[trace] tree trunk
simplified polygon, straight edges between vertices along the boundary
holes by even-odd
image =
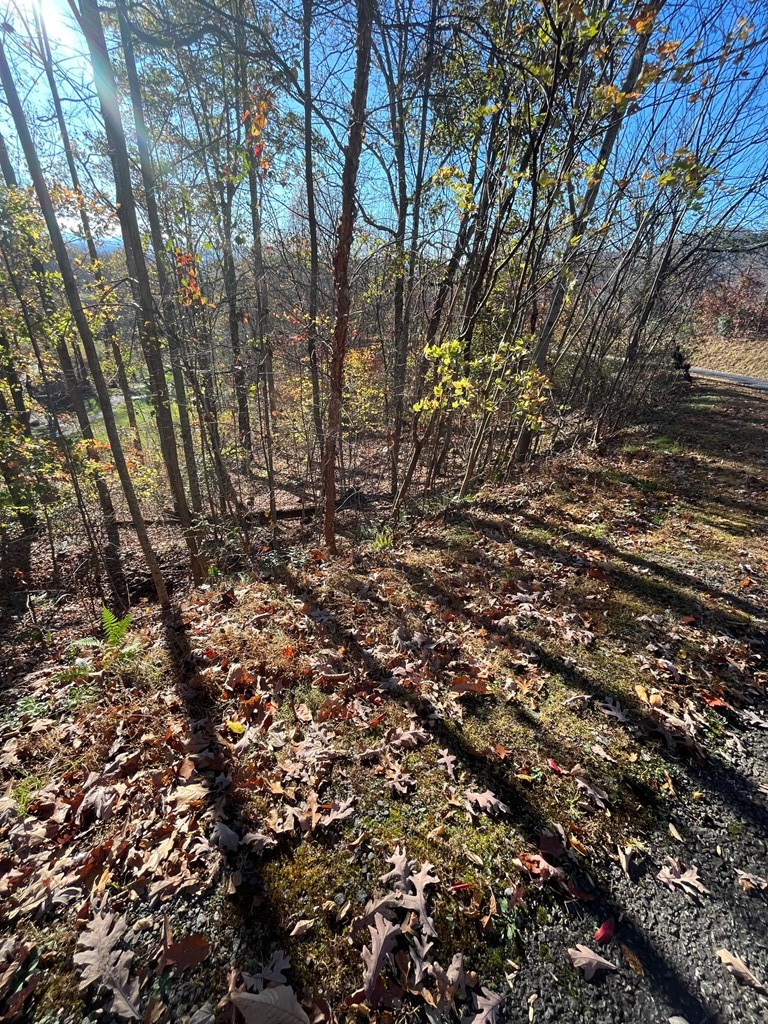
[[[571,239],[580,238],[583,234],[598,198],[605,173],[623,122],[627,107],[615,107],[595,164],[595,170],[579,211],[574,219],[570,234]],[[565,264],[558,277],[545,320],[531,358],[531,365],[543,373],[546,367],[549,348],[566,299],[568,287],[567,268]],[[643,69],[643,64],[653,28],[653,23],[638,37],[632,59],[621,91],[626,94],[634,91]],[[515,458],[522,460],[528,455],[533,435],[530,426],[525,422],[519,432],[515,449]],[[663,4],[663,0],[657,5],[656,14]]]
[[[118,6],[119,23],[134,120],[146,207],[168,342],[175,396],[178,410],[179,424],[192,508],[198,516],[202,511],[202,501],[183,370],[177,320],[164,259],[164,247],[156,194],[156,184],[148,142],[148,135],[130,28],[121,2]]]
[[[312,9],[313,0],[303,0],[303,63],[304,147],[307,213],[310,244],[310,277],[308,303],[307,346],[309,362],[312,397],[312,416],[321,464],[324,457],[324,436],[321,411],[317,341],[317,322],[319,307],[319,247],[315,198],[312,123],[311,43]]]
[[[115,421],[109,393],[100,364],[94,337],[82,305],[74,272],[33,142],[10,71],[1,37],[0,38],[0,78],[14,123],[22,145],[29,171],[46,224],[61,276],[65,294],[79,335],[83,343],[96,390],[115,464],[134,526],[155,586],[159,602],[165,607],[169,604],[168,594],[156,556],[147,535],[143,517],[133,486]]]
[[[357,22],[356,59],[348,142],[346,149],[342,177],[341,214],[338,227],[336,249],[333,262],[335,302],[335,314],[329,397],[329,407],[323,467],[324,493],[324,537],[331,554],[337,554],[335,523],[336,491],[335,466],[340,427],[344,365],[348,334],[351,299],[349,280],[349,261],[353,237],[357,173],[363,143],[370,65],[373,0],[357,0]]]
[[[151,287],[140,234],[131,179],[127,146],[119,109],[116,82],[108,54],[98,7],[96,0],[80,0],[83,29],[88,47],[108,144],[116,191],[117,210],[125,252],[139,314],[139,335],[149,374],[161,450],[177,514],[189,552],[193,576],[198,582],[205,577],[205,564],[200,552],[197,532],[193,527],[179,465],[174,426],[159,341]]]
[[[115,361],[118,383],[124,400],[128,421],[134,436],[136,446],[141,451],[141,442],[136,419],[135,410],[116,326],[106,304],[107,286],[99,259],[91,228],[89,216],[82,191],[77,168],[54,73],[53,62],[48,39],[44,24],[38,21],[36,13],[35,17],[43,52],[44,67],[54,105],[54,109],[73,188],[75,192],[79,215],[94,277],[101,296],[104,319],[104,336]]]

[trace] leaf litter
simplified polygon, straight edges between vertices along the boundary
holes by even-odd
[[[307,899],[282,916],[292,944],[326,942],[329,928],[352,940],[363,991],[382,1009],[405,997],[429,1007],[457,1007],[478,1024],[495,1021],[504,1000],[464,965],[473,948],[447,949],[441,919],[449,899],[483,939],[524,914],[525,897],[547,884],[565,899],[589,902],[592,892],[585,865],[612,841],[628,876],[637,851],[622,838],[622,800],[613,778],[649,749],[698,760],[708,756],[707,715],[728,716],[732,728],[765,728],[754,694],[766,683],[747,644],[734,637],[708,637],[695,622],[673,621],[661,610],[640,624],[654,648],[640,652],[620,696],[573,692],[559,682],[541,637],[567,642],[562,672],[578,672],[608,640],[594,610],[610,600],[612,570],[603,554],[583,548],[557,561],[496,541],[475,544],[471,561],[452,564],[447,557],[427,569],[455,597],[448,612],[433,595],[419,608],[412,596],[407,629],[377,615],[403,579],[380,555],[356,600],[371,616],[309,597],[284,604],[271,593],[255,607],[246,587],[233,592],[234,601],[198,593],[181,605],[190,671],[178,685],[159,687],[141,696],[120,685],[98,721],[56,710],[4,731],[0,765],[12,786],[36,763],[35,745],[45,741],[55,753],[54,768],[23,802],[3,793],[0,816],[9,843],[0,889],[11,926],[79,920],[75,965],[83,998],[129,1021],[150,1012],[153,971],[198,974],[216,959],[211,934],[176,926],[152,943],[133,930],[135,906],[159,927],[182,900],[204,900],[225,889],[234,903],[259,902],[251,880],[254,863],[286,864],[299,850],[344,849],[354,873],[387,850],[377,837],[376,796],[391,809],[425,806],[424,834],[433,835],[433,868],[417,828],[418,861],[406,857],[404,826],[392,830],[393,865],[369,900],[348,886],[322,918]],[[548,729],[556,708],[584,732],[584,743],[521,748],[513,733],[466,733],[497,767],[485,771],[452,736],[474,726],[475,708],[506,704]],[[472,839],[496,828],[521,850],[514,828],[519,794],[546,802],[552,839],[540,854],[520,852],[514,865]],[[304,1014],[321,1014],[308,987],[289,988],[288,958],[278,949],[274,965],[240,977],[229,998],[286,989]],[[670,858],[656,876],[664,886],[696,896],[709,894],[695,867]],[[280,636],[276,657],[263,661],[240,654],[241,614],[262,637]],[[61,660],[23,683],[42,707],[57,708]],[[42,976],[24,942],[0,963],[29,972],[30,991],[11,993],[24,1007]],[[148,614],[135,619],[147,651],[166,641]],[[530,638],[504,662],[489,655],[489,635],[503,653],[515,628]],[[306,590],[331,578],[332,566],[314,558],[305,574]],[[446,877],[457,862],[440,849],[457,838],[468,877]],[[766,890],[762,876],[739,871],[735,883],[754,896]],[[568,606],[567,593],[589,587],[589,609]],[[516,574],[507,590],[496,585],[495,562]],[[654,789],[664,799],[678,799],[670,775]],[[495,898],[504,886],[514,894],[512,915]],[[364,670],[348,655],[355,642],[370,660]],[[328,633],[334,618],[350,631],[346,638]],[[374,840],[351,845],[362,826]],[[94,663],[93,686],[109,677]],[[425,569],[414,545],[411,566]],[[611,940],[603,923],[595,941]]]

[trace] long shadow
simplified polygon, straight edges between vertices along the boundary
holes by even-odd
[[[686,589],[717,598],[730,604],[744,614],[759,619],[768,616],[768,609],[739,596],[665,564],[619,548],[603,537],[596,537],[570,524],[557,532],[564,542],[573,541],[600,552],[612,560],[624,562],[640,570],[642,574],[627,572],[614,565],[605,570],[613,582],[621,588],[665,607],[670,607],[684,614],[690,613],[692,601],[696,601],[697,610],[713,625],[725,628],[738,624],[745,627],[738,619],[727,619],[695,599],[679,592]],[[564,564],[571,564],[580,556],[566,546],[560,546],[552,540],[546,541],[528,534],[522,536],[518,535],[515,539],[528,549],[535,549],[552,560]],[[499,526],[492,521],[483,523],[481,516],[465,512],[457,512],[453,520],[478,529],[498,533]],[[533,531],[551,533],[552,525],[542,518],[515,508],[513,518],[524,521]],[[666,587],[654,580],[651,576],[660,576],[679,588]]]
[[[232,783],[233,754],[216,733],[214,718],[217,700],[209,687],[194,685],[195,677],[200,667],[189,645],[187,628],[176,611],[164,615],[163,626],[167,648],[172,655],[176,690],[185,707],[191,733],[208,739],[208,743],[193,756],[197,772],[208,788],[209,796],[206,809],[241,837],[250,830],[259,830],[261,823],[255,823],[242,789]],[[271,911],[270,894],[263,877],[264,853],[257,854],[241,841],[237,850],[228,855],[225,870],[230,879],[238,876],[239,885],[233,890],[228,912],[236,922],[252,956],[267,962],[274,948],[285,945],[287,933],[277,925],[278,915]],[[222,790],[221,782],[224,775],[227,779],[226,789]]]
[[[444,747],[484,785],[511,807],[515,818],[535,842],[543,829],[552,825],[533,804],[522,785],[513,778],[513,768],[505,769],[502,762],[491,760],[486,752],[473,745],[463,731],[452,727],[445,720],[430,714],[433,706],[410,687],[385,685],[384,692],[388,698],[406,707],[409,712],[426,721],[435,741]],[[683,1009],[695,1020],[706,1020],[710,1014],[700,997],[640,927],[627,918],[622,931],[642,960],[648,978],[655,991],[670,1003]],[[326,608],[323,616],[315,621],[317,631],[331,644],[343,644],[349,657],[374,678],[385,683],[392,673],[360,644],[353,632],[331,611]],[[589,892],[592,898],[588,907],[580,903],[578,913],[591,915],[597,923],[612,914],[618,921],[621,909],[605,886],[590,879],[577,870],[572,872],[572,880],[583,891]],[[288,570],[284,578],[285,585],[321,609],[322,605],[312,588],[301,585]],[[608,695],[576,669],[570,669],[571,676],[581,687],[594,695]],[[461,603],[459,597],[435,584],[433,589],[442,591],[441,595],[450,609],[459,609]],[[560,756],[561,747],[549,738],[549,748],[554,757]],[[477,623],[478,616],[466,611],[467,618]],[[401,570],[410,569],[400,563]],[[412,576],[413,583],[420,581]]]
[[[518,632],[500,629],[492,620],[466,607],[460,596],[423,572],[401,561],[397,563],[398,567],[414,586],[439,596],[454,613],[459,613],[476,628],[493,635],[498,644],[511,648],[533,650],[542,668],[561,679],[564,684],[580,693],[585,693],[598,702],[625,697],[621,691],[595,682],[583,671],[558,655],[553,655],[540,643]],[[703,759],[699,762],[688,757],[685,762],[687,772],[697,780],[699,786],[705,785],[720,795],[727,804],[737,795],[743,815],[760,831],[768,827],[768,818],[758,789],[754,782],[725,765]],[[658,718],[654,718],[650,708],[638,701],[627,709],[631,724],[639,727],[644,738],[662,741]]]

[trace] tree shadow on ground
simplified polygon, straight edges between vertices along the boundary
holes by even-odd
[[[390,671],[361,646],[353,631],[326,608],[317,631],[326,643],[344,647],[352,664],[356,664],[362,672],[382,681],[387,698],[404,706],[408,712],[427,723],[435,742],[457,758],[459,764],[510,807],[514,822],[535,844],[544,830],[552,827],[552,823],[531,801],[525,786],[515,780],[515,767],[507,767],[468,737],[466,731],[443,719],[432,716],[429,702],[425,703],[418,691],[400,682],[392,682]],[[592,898],[589,902],[568,901],[570,912],[578,918],[588,916],[597,924],[609,916],[622,919],[622,935],[644,965],[649,982],[658,995],[693,1019],[703,1020],[708,1018],[710,1011],[640,924],[626,917],[604,882],[590,884],[584,875],[577,871],[572,878],[576,884],[590,889]],[[552,658],[538,647],[542,662],[546,669],[566,677],[571,685],[597,699],[614,696],[612,692],[596,684],[582,671]],[[543,735],[544,743],[552,757],[566,763],[573,754],[572,747],[564,747],[551,736]],[[308,598],[319,608],[323,607],[318,598],[304,585],[296,588],[303,600]],[[513,647],[531,645],[522,637],[503,636],[503,641]],[[444,606],[455,610],[459,601],[456,595],[443,592]],[[723,783],[726,788],[735,785],[745,788],[745,780],[735,773]],[[437,588],[431,580],[430,593],[433,597]],[[523,714],[525,709],[517,708],[516,713]],[[643,797],[653,797],[649,790]],[[424,580],[412,579],[416,584]],[[764,812],[760,820],[765,823]]]

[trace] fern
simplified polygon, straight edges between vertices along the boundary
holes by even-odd
[[[118,619],[108,608],[102,607],[102,625],[105,633],[108,646],[112,647],[116,647],[121,643],[129,629],[131,624],[131,616],[129,612],[122,618]]]

